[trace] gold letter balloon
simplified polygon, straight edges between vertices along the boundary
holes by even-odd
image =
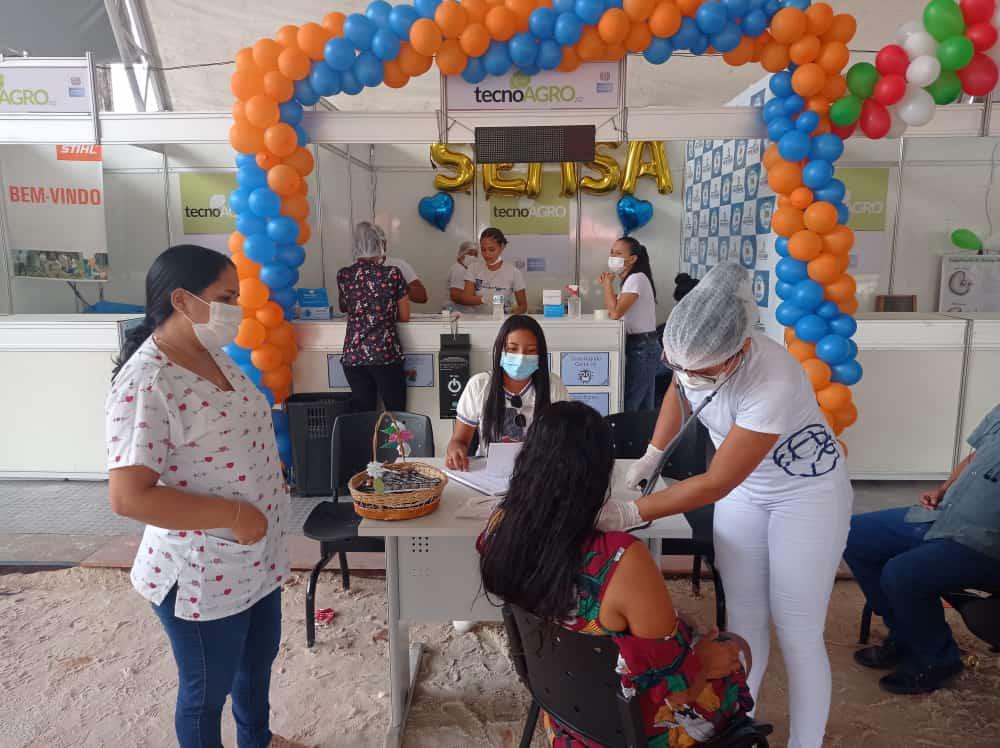
[[[595,160],[586,164],[587,168],[597,173],[599,177],[584,176],[579,183],[580,189],[591,194],[600,195],[615,191],[619,188],[621,177],[621,170],[617,161],[612,155],[601,152],[601,148],[617,149],[617,143],[598,143],[595,148]]]
[[[446,191],[470,191],[474,176],[475,168],[473,160],[464,154],[449,150],[446,144],[439,143],[430,145],[430,155],[433,162],[440,166],[449,168],[454,170],[455,174],[451,176],[444,174],[435,175],[434,182],[435,189]]]
[[[622,180],[622,192],[632,195],[635,191],[637,179],[641,176],[653,176],[656,180],[658,192],[662,194],[672,193],[673,185],[663,141],[633,141],[629,143],[624,176]],[[642,159],[647,145],[651,152],[651,158],[647,162]]]

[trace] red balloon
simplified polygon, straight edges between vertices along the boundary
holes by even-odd
[[[882,77],[876,84],[874,88],[873,98],[879,103],[885,106],[890,106],[896,103],[902,99],[906,91],[906,80],[902,75],[890,74]]]
[[[959,4],[966,23],[967,25],[974,24],[990,20],[995,12],[995,0],[960,0]]]
[[[882,76],[893,75],[905,76],[906,71],[910,61],[907,53],[901,46],[893,44],[884,46],[876,55],[875,65],[878,71]]]
[[[957,73],[962,83],[962,88],[965,93],[975,96],[983,96],[991,92],[997,84],[998,78],[998,69],[996,63],[989,57],[982,53],[976,53],[968,65]]]
[[[888,133],[891,127],[891,117],[887,109],[881,104],[873,99],[868,99],[864,103],[859,120],[862,131],[871,139],[880,139]]]
[[[998,37],[998,31],[990,22],[984,22],[968,26],[966,30],[965,34],[973,43],[976,52],[984,52],[992,48],[997,41]]]
[[[842,126],[831,123],[831,132],[839,137],[844,141],[853,135],[857,128],[857,121],[847,126]]]

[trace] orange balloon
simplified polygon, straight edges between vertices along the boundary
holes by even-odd
[[[805,223],[808,228],[818,234],[823,235],[830,233],[837,224],[837,212],[835,207],[829,202],[822,201],[811,204],[806,208],[804,216]]]
[[[291,323],[284,321],[277,327],[268,331],[266,341],[270,344],[280,349],[286,349],[296,346],[295,330]]]
[[[255,318],[263,324],[266,328],[271,329],[276,328],[285,321],[282,307],[273,301],[269,301],[255,311]]]
[[[242,252],[243,250],[245,239],[244,235],[237,231],[234,231],[228,236],[227,243],[230,253],[234,255]]]
[[[788,47],[775,41],[770,41],[764,47],[761,53],[760,62],[763,68],[769,72],[776,73],[781,71],[788,67],[790,61],[790,57]],[[791,10],[787,8],[784,10]]]
[[[329,31],[335,37],[343,37],[343,25],[346,19],[346,15],[341,12],[334,11],[326,14],[322,22],[323,27]]]
[[[245,112],[245,107],[243,102],[238,99],[234,101],[232,109],[232,114],[234,122],[239,123],[249,124]]]
[[[794,207],[789,196],[779,194],[777,195],[776,204],[777,207]]]
[[[571,72],[575,70],[579,67],[581,62],[574,47],[564,47],[562,60],[557,68],[560,72]]]
[[[511,39],[517,31],[518,25],[518,18],[515,13],[505,6],[495,6],[488,11],[485,18],[485,25],[490,34],[492,39],[499,41],[507,41]]]
[[[265,343],[251,351],[251,363],[262,371],[269,371],[277,368],[282,365],[283,358],[280,349],[273,345]]]
[[[642,52],[648,47],[652,40],[653,35],[647,22],[634,22],[631,26],[629,34],[625,41],[625,46],[628,52],[637,54]]]
[[[283,404],[287,400],[291,393],[290,387],[282,390],[275,391],[271,391],[275,399],[275,403],[279,405]]]
[[[288,365],[292,364],[296,358],[299,350],[297,344],[293,344],[282,348],[282,353],[284,357],[284,363]]]
[[[817,401],[822,408],[833,413],[848,408],[851,404],[851,394],[850,390],[846,385],[839,383],[832,383],[817,392]]]
[[[266,171],[281,163],[281,160],[273,154],[267,151],[262,151],[257,154],[256,158],[256,162],[258,166]]]
[[[682,14],[678,6],[668,1],[658,3],[649,17],[649,28],[654,35],[663,38],[667,38],[672,36],[679,30],[682,19]]]
[[[768,168],[768,185],[777,193],[789,194],[802,185],[802,168],[797,164],[780,160]]]
[[[268,187],[281,196],[291,196],[296,194],[302,180],[300,173],[292,166],[285,163],[281,163],[269,170],[267,176]]]
[[[624,0],[623,5],[624,11],[632,21],[637,22],[646,21],[654,11],[657,6],[656,0]]]
[[[469,24],[475,23],[482,24],[489,8],[485,0],[462,0],[461,5],[466,11]]]
[[[245,319],[251,318],[255,318],[255,311],[244,307],[240,307],[242,314],[242,318]],[[241,280],[244,278],[238,278]]]
[[[383,81],[389,88],[398,89],[404,87],[409,81],[409,77],[402,70],[398,60],[388,60],[383,62]]]
[[[832,229],[823,235],[824,250],[836,254],[845,255],[849,253],[855,242],[854,232],[851,228],[845,225],[835,225]]]
[[[231,255],[231,259],[237,270],[238,278],[241,282],[250,279],[256,280],[259,276],[261,265],[249,259],[241,252],[236,252]],[[246,310],[250,307],[244,307]]]
[[[821,95],[808,97],[806,105],[806,110],[816,112],[822,118],[828,114],[831,104],[829,100]]]
[[[281,215],[290,217],[297,221],[305,221],[308,217],[310,211],[309,206],[308,199],[304,196],[300,194],[293,194],[282,198],[281,205]]]
[[[278,122],[280,117],[277,101],[266,96],[258,94],[252,97],[245,103],[244,110],[247,119],[254,127],[265,129]]]
[[[298,147],[292,154],[284,159],[283,163],[293,168],[297,173],[303,177],[307,176],[314,170],[315,162],[311,151],[305,147]]]
[[[432,57],[420,54],[416,51],[409,42],[402,42],[400,52],[397,60],[403,73],[411,77],[417,77],[427,72],[433,63]]]
[[[703,0],[676,0],[676,4],[679,10],[683,15],[692,17],[695,15]]]
[[[434,21],[446,39],[457,39],[469,22],[467,10],[461,5],[453,0],[444,0],[435,10]]]
[[[856,282],[852,276],[846,273],[842,273],[831,282],[827,283],[824,290],[826,299],[833,301],[839,305],[855,301],[856,288]]]
[[[796,335],[793,327],[786,327],[783,334],[784,341],[787,346],[798,339]]]
[[[244,71],[247,70],[257,71],[258,69],[253,54],[253,49],[250,47],[243,47],[235,54],[235,62],[236,70]]]
[[[299,232],[296,241],[297,244],[303,245],[307,244],[311,237],[312,234],[310,224],[304,221],[299,223]]]
[[[764,31],[762,34],[754,38],[754,53],[751,59],[755,62],[760,62],[763,64],[762,58],[765,48],[773,41],[768,31]]]
[[[806,16],[803,11],[793,7],[787,7],[780,10],[773,16],[769,27],[771,35],[776,42],[785,45],[790,45],[800,40],[807,32],[808,24]]]
[[[238,346],[252,350],[263,343],[267,335],[267,330],[257,319],[244,319],[240,324],[238,333],[234,341]]]
[[[815,344],[802,341],[795,338],[793,333],[791,342],[786,342],[789,353],[801,362],[816,358],[815,348]],[[787,332],[792,332],[790,328]]]
[[[805,229],[797,232],[790,237],[788,243],[788,248],[790,256],[801,261],[808,262],[819,256],[822,251],[822,242],[820,236],[812,231]]]
[[[805,211],[813,202],[814,198],[812,190],[807,187],[804,186],[794,189],[790,195],[790,201],[792,206]],[[805,220],[807,228],[811,228],[809,225],[808,215],[806,215]]]
[[[815,61],[829,74],[838,74],[847,66],[850,57],[850,53],[846,43],[836,40],[832,40],[824,43]]]
[[[820,407],[821,413],[829,426],[833,430],[835,430],[835,419],[834,415],[832,411],[825,408]],[[817,394],[817,401],[818,399],[818,392]]]
[[[304,196],[308,195],[308,183],[304,179],[300,181],[299,187],[296,194]]]
[[[809,34],[819,36],[827,32],[832,24],[834,14],[831,6],[825,3],[815,3],[805,10],[807,21],[807,30]]]
[[[852,315],[856,314],[859,305],[856,298],[852,298],[847,301],[839,303],[838,308],[843,314]]]
[[[289,24],[279,29],[275,36],[280,45],[286,48],[298,48],[298,26]]]
[[[818,37],[810,35],[806,35],[796,42],[790,45],[789,50],[790,58],[792,62],[798,65],[802,65],[813,62],[819,55],[821,48],[821,43]]]
[[[822,253],[808,263],[807,270],[808,274],[811,279],[824,286],[833,282],[841,275],[840,264],[838,257],[829,253]]]
[[[280,365],[269,370],[263,370],[261,381],[264,386],[271,390],[273,395],[277,391],[281,391],[286,390],[291,383],[292,379],[292,375],[291,368],[282,362]]]
[[[260,39],[253,45],[252,52],[254,61],[258,69],[262,72],[277,69],[279,56],[282,51],[282,47],[279,43],[272,39],[264,37]]]
[[[235,150],[241,153],[248,154],[255,154],[263,149],[265,144],[263,131],[246,123],[236,123],[230,128],[229,135],[230,142]]]
[[[847,87],[845,77],[839,74],[829,74],[821,95],[831,101],[835,101],[842,97],[847,92]],[[829,72],[829,68],[823,67]],[[820,62],[821,66],[824,63]]]
[[[826,81],[826,73],[817,63],[811,63],[803,64],[792,73],[792,86],[794,91],[801,96],[808,97],[814,96],[822,90]]]
[[[857,30],[857,22],[854,16],[844,13],[834,15],[829,29],[824,35],[824,40],[829,41],[839,41],[845,44],[849,43],[854,36]]]
[[[311,65],[310,60],[307,54],[297,47],[288,47],[278,56],[278,68],[280,72],[288,78],[294,81],[300,80],[308,76],[311,70]]]
[[[320,60],[324,59],[324,49],[327,42],[332,36],[331,32],[320,24],[310,22],[302,25],[298,30],[297,35],[297,44],[312,60]]]
[[[282,103],[291,99],[294,94],[294,85],[292,81],[286,77],[278,70],[273,70],[265,74],[263,78],[263,88],[266,95],[272,98],[277,102]]]
[[[505,0],[504,5],[513,12],[517,19],[517,32],[525,32],[529,30],[529,18],[531,13],[535,8],[535,4],[534,0]]]
[[[598,31],[601,38],[606,44],[611,45],[623,44],[631,29],[630,21],[624,10],[613,7],[605,10],[598,23]]]
[[[589,61],[601,59],[606,55],[606,47],[596,27],[592,26],[586,26],[576,47],[578,55],[582,60]]]
[[[610,61],[617,61],[622,59],[628,53],[623,44],[616,44],[614,45],[606,45],[605,52],[603,59]]]
[[[291,126],[285,123],[279,123],[267,128],[264,132],[264,142],[267,148],[278,157],[284,158],[292,154],[298,146],[298,140],[296,132]]]
[[[460,74],[465,68],[467,64],[468,58],[461,48],[458,39],[451,38],[444,41],[437,54],[436,60],[438,67],[442,74],[448,76]]]
[[[845,457],[848,457],[848,448],[846,444],[843,440],[837,439],[838,443]]]
[[[482,23],[477,22],[468,24],[459,37],[459,42],[463,52],[471,57],[479,57],[486,53],[490,43],[490,36],[486,27]]]
[[[241,280],[240,285],[239,304],[245,308],[255,310],[261,307],[268,301],[269,293],[269,289],[259,278],[252,277]]]
[[[818,358],[811,358],[801,362],[801,364],[807,375],[815,392],[821,390],[830,384],[832,373],[830,366]]]
[[[754,50],[754,41],[749,37],[743,36],[736,48],[724,54],[723,58],[726,63],[732,66],[739,66],[750,62],[753,56]]]
[[[775,211],[772,218],[772,230],[781,236],[790,237],[794,234],[804,229],[803,212],[795,208],[789,207],[785,207]]]
[[[432,56],[436,54],[442,43],[441,31],[433,21],[427,18],[420,18],[412,24],[409,37],[410,42],[417,53],[426,56]]]
[[[238,98],[245,101],[258,94],[263,93],[264,87],[264,81],[263,74],[255,69],[249,69],[245,70],[238,70],[231,75],[230,82],[230,87],[233,94]]]
[[[776,164],[782,161],[778,148],[776,143],[771,143],[765,150],[762,159],[765,169],[771,169]]]

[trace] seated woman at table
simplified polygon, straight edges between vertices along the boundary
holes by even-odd
[[[538,415],[519,454],[508,492],[478,542],[483,587],[489,594],[573,631],[611,637],[620,650],[617,670],[624,693],[638,699],[648,739],[657,745],[686,747],[710,740],[735,720],[741,719],[753,706],[740,656],[750,657],[741,640],[724,641],[715,630],[699,638],[677,614],[659,567],[643,543],[625,532],[602,532],[596,529],[598,516],[609,495],[614,462],[610,428],[597,412],[582,403],[556,403]],[[552,745],[579,747],[592,745],[546,715],[544,721]]]
[[[553,402],[569,400],[569,393],[558,377],[550,373],[547,346],[541,326],[530,316],[516,315],[506,319],[500,328],[493,347],[493,363],[491,371],[477,374],[469,380],[459,400],[454,431],[447,449],[446,466],[451,469],[468,470],[468,450],[478,429],[479,436],[478,455],[485,455],[489,442],[522,442],[534,417]]]

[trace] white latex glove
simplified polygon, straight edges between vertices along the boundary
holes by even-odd
[[[602,508],[597,521],[597,529],[605,532],[612,531],[623,531],[644,524],[636,503],[631,501],[626,502],[607,500]]]
[[[639,484],[644,480],[648,480],[655,479],[654,473],[664,450],[656,448],[653,444],[649,444],[643,457],[633,463],[629,468],[626,475],[626,486],[631,489],[636,490],[640,488]]]

